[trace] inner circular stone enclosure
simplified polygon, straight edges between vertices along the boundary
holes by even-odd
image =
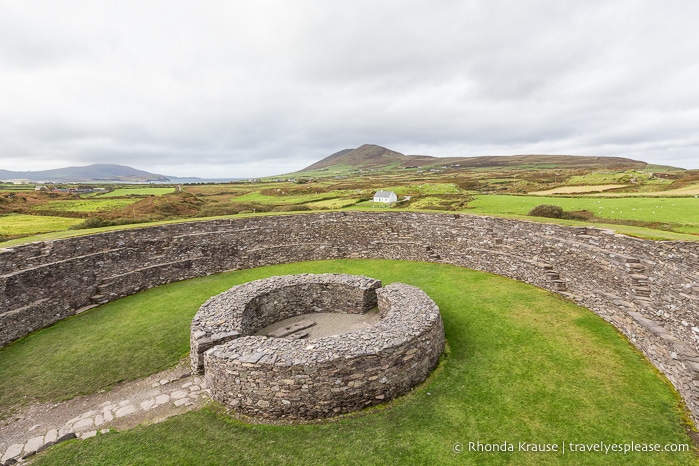
[[[302,274],[267,278],[239,285],[213,297],[203,304],[193,319],[191,329],[191,364],[195,372],[204,373],[213,399],[245,415],[264,420],[282,419],[297,420],[325,418],[353,411],[389,400],[406,393],[426,378],[436,366],[444,347],[444,330],[438,307],[421,289],[397,282],[382,288],[379,280],[361,276],[341,274]],[[314,313],[364,314],[378,308],[379,320],[366,328],[304,341],[304,326],[312,322]],[[274,337],[254,334],[277,322],[309,313],[300,324],[283,326]]]

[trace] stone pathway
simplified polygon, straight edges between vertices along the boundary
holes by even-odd
[[[176,368],[135,381],[118,385],[111,390],[78,398],[62,403],[35,404],[13,414],[11,418],[0,422],[0,465],[5,466],[17,463],[56,443],[74,438],[85,439],[101,433],[108,433],[110,429],[123,430],[144,423],[153,423],[201,406],[208,395],[205,379],[199,376],[192,376],[188,366],[181,365]]]

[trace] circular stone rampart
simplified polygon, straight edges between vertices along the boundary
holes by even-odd
[[[406,393],[417,384],[423,381],[436,366],[444,347],[444,330],[438,307],[424,292],[412,286],[396,283],[380,289],[380,281],[365,277],[339,274],[304,275],[273,277],[237,286],[207,301],[192,320],[192,369],[204,372],[212,398],[246,415],[261,419],[318,419],[346,413],[389,400]],[[317,312],[363,313],[378,306],[379,322],[369,328],[310,340],[300,340],[252,335],[263,327],[289,317]]]
[[[498,274],[558,293],[587,308],[618,328],[676,387],[691,410],[695,421],[699,422],[699,270],[699,242],[641,240],[594,227],[571,227],[473,215],[390,211],[373,212],[333,212],[211,220],[144,227],[34,243],[0,249],[0,346],[83,310],[166,283],[227,271],[294,262],[348,258],[387,259],[438,262]]]

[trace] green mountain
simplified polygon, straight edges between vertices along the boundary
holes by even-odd
[[[503,167],[514,168],[518,167],[537,168],[564,168],[575,169],[579,168],[596,169],[645,169],[648,164],[644,162],[620,157],[577,156],[567,155],[525,155],[503,156],[455,157],[437,157],[422,155],[407,155],[376,145],[366,144],[354,149],[346,149],[331,155],[303,169],[299,173],[320,171],[367,170],[387,170],[397,168],[405,168],[418,167],[428,169],[446,166],[466,168],[492,168]]]
[[[112,164],[95,164],[81,167],[70,167],[57,169],[38,171],[28,171],[24,172],[4,170],[0,170],[0,180],[26,180],[39,183],[46,182],[58,183],[77,182],[139,182],[162,181],[170,181],[167,177],[158,174],[154,174],[127,166]]]

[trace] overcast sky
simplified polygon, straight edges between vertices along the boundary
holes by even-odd
[[[339,150],[373,142],[403,153],[442,156],[537,154],[612,155],[689,168],[699,168],[699,1],[691,0],[202,0],[195,1],[0,0],[0,169],[36,170],[94,163],[118,163],[169,176],[240,177],[272,175],[295,171]]]

